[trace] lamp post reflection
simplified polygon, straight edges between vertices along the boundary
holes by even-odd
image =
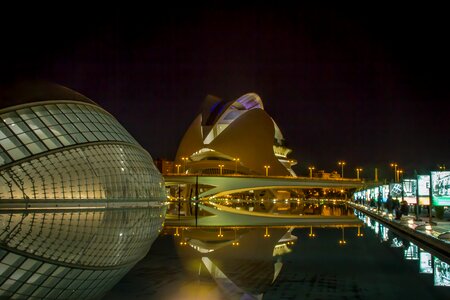
[[[235,170],[234,174],[237,174],[237,170],[238,162],[241,160],[239,158],[235,158],[233,159],[235,162]]]
[[[341,227],[342,231],[342,238],[343,239],[339,240],[339,244],[341,245],[345,245],[346,243],[344,233],[344,227]]]
[[[179,174],[180,170],[180,166],[182,165],[179,164],[174,165],[176,166],[177,170],[177,174]]]
[[[268,176],[268,171],[270,167],[270,165],[266,165],[264,166],[265,170],[265,175]]]
[[[220,164],[218,165],[219,169],[219,174],[222,175],[223,171],[224,164],[223,166],[223,164]]]
[[[264,236],[265,238],[270,237],[270,235],[268,231],[268,227],[265,228],[265,232]]]
[[[317,236],[313,233],[312,226],[310,228],[310,232],[308,236],[310,237],[314,237]]]
[[[357,175],[357,179],[360,179],[360,172],[364,171],[363,170],[362,168],[356,168]]]
[[[357,236],[360,237],[364,236],[364,235],[360,230],[360,226],[358,226],[358,231]]]

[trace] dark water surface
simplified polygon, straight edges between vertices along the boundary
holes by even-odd
[[[141,261],[106,295],[105,299],[151,299],[166,300],[193,299],[197,300],[234,299],[415,299],[450,299],[450,288],[438,285],[450,285],[450,269],[449,265],[407,240],[401,238],[388,228],[362,215],[358,215],[365,223],[360,232],[365,236],[358,236],[358,227],[341,227],[312,228],[315,237],[310,237],[311,228],[295,228],[290,235],[287,228],[248,228],[178,229],[179,236],[174,236],[178,232],[174,228],[166,229],[155,242],[146,258]]]

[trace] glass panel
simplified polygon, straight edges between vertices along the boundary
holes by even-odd
[[[23,144],[26,144],[40,140],[34,135],[34,133],[29,131],[18,135],[17,137],[21,140]]]
[[[49,112],[44,108],[46,107],[41,106],[38,106],[30,108],[39,116],[45,116],[49,115]]]
[[[8,153],[14,160],[18,160],[21,159],[30,155],[30,153],[24,146],[20,146],[20,147],[9,150],[8,149]]]
[[[19,117],[15,112],[11,112],[1,115],[1,116],[4,122],[9,125],[14,124],[18,122],[23,121]]]
[[[0,165],[3,165],[11,162],[11,159],[6,155],[8,154],[4,153],[0,148]]]
[[[27,149],[33,154],[37,154],[46,151],[47,149],[43,143],[39,141],[40,142],[37,142],[29,144],[26,145]]]
[[[42,116],[41,119],[44,123],[45,124],[49,127],[53,126],[58,124],[56,120],[53,116],[47,115],[49,116]]]
[[[6,125],[2,122],[0,122],[0,139],[4,139],[5,138],[13,135],[13,134]]]
[[[36,116],[36,115],[31,109],[27,108],[23,109],[21,109],[17,111],[21,118],[25,120],[29,119],[37,117]]]
[[[60,142],[55,138],[49,138],[51,139],[47,139],[43,140],[44,144],[50,149],[53,149],[58,148],[62,146]]]

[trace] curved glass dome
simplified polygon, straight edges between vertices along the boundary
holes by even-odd
[[[89,99],[67,88],[51,85],[46,99],[46,86],[34,87],[22,93],[0,93],[0,151],[0,298],[91,298],[99,298],[131,269],[133,265],[145,256],[162,226],[165,213],[165,194],[163,178],[154,165],[151,157],[122,126],[115,118]],[[37,91],[35,95],[28,96],[32,90]]]

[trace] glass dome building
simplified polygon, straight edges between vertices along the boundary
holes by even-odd
[[[120,124],[113,116],[86,97],[62,86],[40,83],[32,85],[22,85],[0,93],[0,298],[51,298],[55,299],[82,298],[99,298],[125,275],[136,263],[146,255],[162,226],[165,214],[165,194],[163,178],[154,165],[151,157]]]

